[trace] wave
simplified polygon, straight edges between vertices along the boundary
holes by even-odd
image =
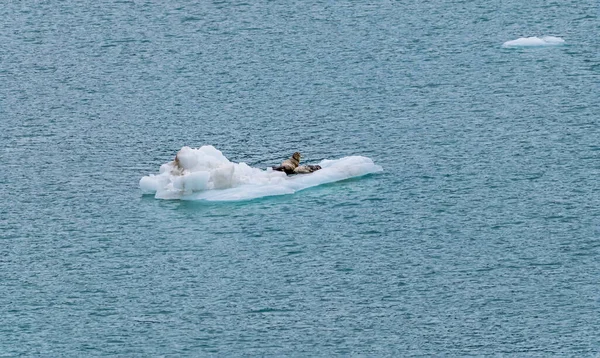
[[[212,146],[208,145],[196,149],[185,146],[177,154],[179,166],[174,161],[161,165],[158,176],[151,174],[141,178],[139,184],[143,194],[150,194],[160,199],[202,200],[211,201],[241,201],[270,196],[292,194],[303,189],[382,171],[382,167],[374,164],[370,158],[359,156],[350,156],[335,160],[324,160],[319,163],[322,169],[310,174],[300,174],[288,177],[284,172],[274,171],[270,168],[265,170],[251,167],[244,163],[237,163],[229,161],[221,152]]]
[[[563,45],[565,42],[561,37],[545,36],[541,38],[535,37],[520,38],[515,40],[507,41],[501,46],[505,48],[516,47],[529,47],[550,46]]]

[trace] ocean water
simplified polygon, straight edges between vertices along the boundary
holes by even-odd
[[[597,1],[495,1],[354,2],[308,1],[269,2],[80,0],[76,1],[8,1],[0,10],[0,356],[441,356],[492,355],[527,356],[593,356],[600,353],[600,72],[599,11]],[[355,155],[369,158],[384,171],[316,186],[290,194],[233,202],[158,199],[141,193],[140,178],[155,173],[185,145],[195,148],[211,144],[230,161],[264,169],[300,150],[308,164]],[[506,41],[545,36],[559,37],[565,42],[555,46],[503,48]]]

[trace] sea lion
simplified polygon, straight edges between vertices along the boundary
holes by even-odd
[[[299,166],[300,158],[301,160],[301,154],[298,152],[294,152],[296,153],[293,153],[292,157],[282,162],[283,163],[279,166],[274,167],[271,169],[278,171],[282,171],[286,173],[287,174],[293,174],[295,169]]]
[[[172,167],[171,174],[176,176],[183,175],[184,170],[183,166],[180,161],[178,156],[179,152],[178,152],[174,160],[170,163],[172,163]]]
[[[290,174],[304,174],[311,173],[322,168],[318,165],[304,165],[300,166],[299,164],[301,156],[300,152],[295,152],[290,159],[285,160],[280,166],[273,167],[272,169],[278,171],[282,171],[289,175]]]

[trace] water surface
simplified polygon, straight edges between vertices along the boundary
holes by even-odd
[[[600,352],[600,246],[599,43],[598,4],[594,1],[551,3],[544,1],[378,3],[296,2],[276,3],[84,0],[75,2],[8,2],[0,8],[0,240],[0,351],[1,355],[64,356],[332,355],[403,356],[443,355],[590,356]],[[173,157],[182,146],[215,145],[228,159],[266,169],[299,149],[309,162],[361,154],[385,169],[381,174],[314,187],[294,194],[237,203],[205,203],[158,200],[142,195],[137,182]],[[566,41],[561,47],[504,49],[503,42],[530,36],[558,36]]]

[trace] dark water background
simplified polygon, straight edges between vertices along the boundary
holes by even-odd
[[[600,94],[600,29],[598,1],[515,1],[334,2],[84,1],[7,1],[0,10],[0,356],[106,356],[291,355],[533,355],[588,356],[600,353]],[[385,169],[383,174],[321,186],[291,195],[240,203],[214,204],[158,200],[140,195],[138,180],[169,160],[180,147],[212,144],[230,159],[265,168],[299,149],[310,162],[356,154],[368,156]],[[565,46],[502,50],[501,43],[521,36],[561,36]]]

